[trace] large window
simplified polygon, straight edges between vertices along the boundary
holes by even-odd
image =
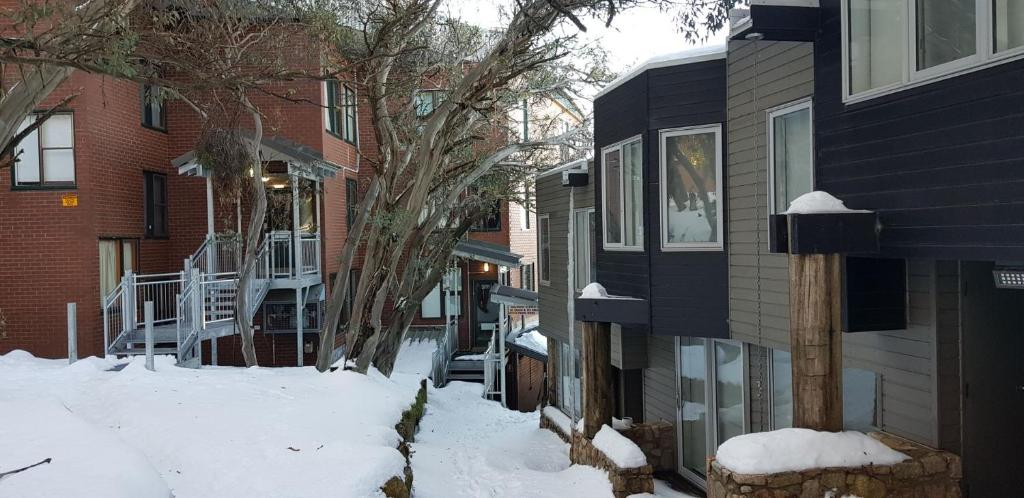
[[[768,117],[769,155],[769,181],[770,211],[772,215],[785,212],[792,201],[798,197],[813,190],[813,159],[811,101],[807,101],[770,112]]]
[[[680,465],[683,469],[701,477],[705,475],[706,460],[709,453],[708,437],[709,433],[708,418],[708,379],[706,340],[681,336],[678,355],[679,363],[679,403],[681,460]]]
[[[420,117],[424,117],[428,116],[438,107],[443,103],[446,97],[446,91],[435,89],[433,90],[417,90],[414,96],[413,103],[416,115]]]
[[[581,414],[582,399],[580,354],[579,350],[570,348],[569,343],[560,343],[559,360],[559,378],[560,382],[558,392],[560,409],[568,415],[579,418]]]
[[[574,216],[574,230],[573,245],[575,278],[574,276],[575,289],[578,291],[593,281],[593,265],[595,261],[596,243],[595,237],[596,223],[596,214],[593,208],[576,209]]]
[[[339,81],[334,79],[324,81],[325,93],[325,129],[329,132],[337,136],[341,137],[343,118],[341,104],[339,101],[339,90],[341,86]]]
[[[742,344],[715,341],[715,373],[717,421],[717,439],[718,445],[735,436],[743,435],[745,426],[744,387],[745,368]]]
[[[548,215],[542,215],[538,217],[538,246],[539,280],[544,285],[550,285],[550,220]]]
[[[843,410],[843,425],[845,430],[872,431],[881,429],[878,389],[879,375],[872,371],[847,367],[842,370]],[[791,428],[793,411],[792,361],[790,352],[780,350],[771,350],[771,371],[772,429]]]
[[[357,121],[356,112],[357,106],[355,90],[346,85],[343,88],[343,99],[342,103],[343,107],[344,126],[342,132],[342,139],[350,143],[356,143]]]
[[[147,238],[168,238],[167,193],[167,180],[166,175],[152,172],[144,172],[145,234]]]
[[[536,291],[535,280],[535,263],[531,263],[527,264],[523,264],[520,268],[520,288],[533,291]]]
[[[138,247],[138,240],[130,239],[101,239],[98,244],[99,250],[100,296],[102,302],[117,286],[121,278],[129,272],[137,269]]]
[[[721,129],[720,125],[670,130],[660,132],[661,153],[660,168],[661,246],[663,250],[714,250],[723,248],[721,235],[723,224],[720,202],[722,192]]]
[[[357,215],[358,193],[358,184],[356,179],[346,179],[346,225],[348,230],[351,230],[355,219]]]
[[[481,218],[476,221],[471,227],[471,231],[478,232],[492,232],[501,230],[501,199],[495,201],[493,207]]]
[[[142,125],[149,128],[166,131],[166,112],[165,103],[159,87],[151,85],[143,85],[141,91],[142,115]]]
[[[441,283],[438,283],[422,301],[420,309],[421,318],[440,318],[442,315],[442,294]]]
[[[843,0],[843,18],[844,96],[848,99],[861,99],[928,82],[952,74],[976,69],[1024,55],[1024,3],[1013,0]]]
[[[640,137],[635,137],[624,142],[607,147],[602,150],[601,176],[602,180],[602,211],[604,219],[605,234],[603,242],[604,249],[621,250],[643,250],[643,206],[642,141]]]
[[[67,113],[59,113],[51,116],[38,128],[24,138],[19,145],[17,151],[18,157],[14,169],[14,186],[19,187],[74,187],[76,179],[75,171],[74,132],[73,114]],[[35,122],[37,115],[31,115],[26,118],[19,129],[19,133]]]

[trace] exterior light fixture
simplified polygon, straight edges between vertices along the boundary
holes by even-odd
[[[1024,289],[1024,266],[996,266],[993,272],[995,287],[999,289]]]
[[[483,271],[485,272],[489,272],[490,269],[489,264],[490,263],[484,262],[483,265]]]

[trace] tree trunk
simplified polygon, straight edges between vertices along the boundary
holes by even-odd
[[[843,427],[842,387],[842,361],[841,302],[841,256],[837,254],[810,254],[806,255],[790,255],[790,324],[792,364],[793,426],[821,431],[841,431]]]
[[[254,345],[254,334],[251,316],[248,311],[249,305],[246,290],[252,281],[255,274],[262,230],[264,225],[267,205],[266,191],[262,181],[262,160],[260,156],[260,147],[263,132],[262,119],[259,113],[246,98],[242,96],[242,102],[248,109],[254,121],[254,131],[251,143],[252,149],[253,173],[249,182],[252,190],[254,204],[250,217],[246,235],[244,257],[241,271],[239,275],[235,309],[235,321],[241,337],[241,346],[243,357],[247,367],[257,366],[258,363]]]
[[[582,364],[584,436],[591,440],[603,425],[612,425],[613,410],[610,323],[583,322]]]

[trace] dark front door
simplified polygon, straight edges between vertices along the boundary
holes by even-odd
[[[965,389],[964,424],[964,470],[969,496],[977,498],[1011,496],[1019,496],[1024,486],[1024,414],[1024,307],[1024,290],[995,289],[992,273],[993,263],[966,263],[962,265],[963,288],[963,306],[962,327]]]
[[[486,349],[492,337],[493,331],[497,329],[499,318],[499,305],[491,302],[490,297],[491,289],[498,284],[496,280],[473,280],[471,333],[473,350],[480,350]]]

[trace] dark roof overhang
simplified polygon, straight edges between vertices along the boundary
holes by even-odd
[[[508,267],[519,267],[521,255],[510,252],[509,247],[472,239],[463,239],[457,243],[453,254],[458,257],[470,259]]]

